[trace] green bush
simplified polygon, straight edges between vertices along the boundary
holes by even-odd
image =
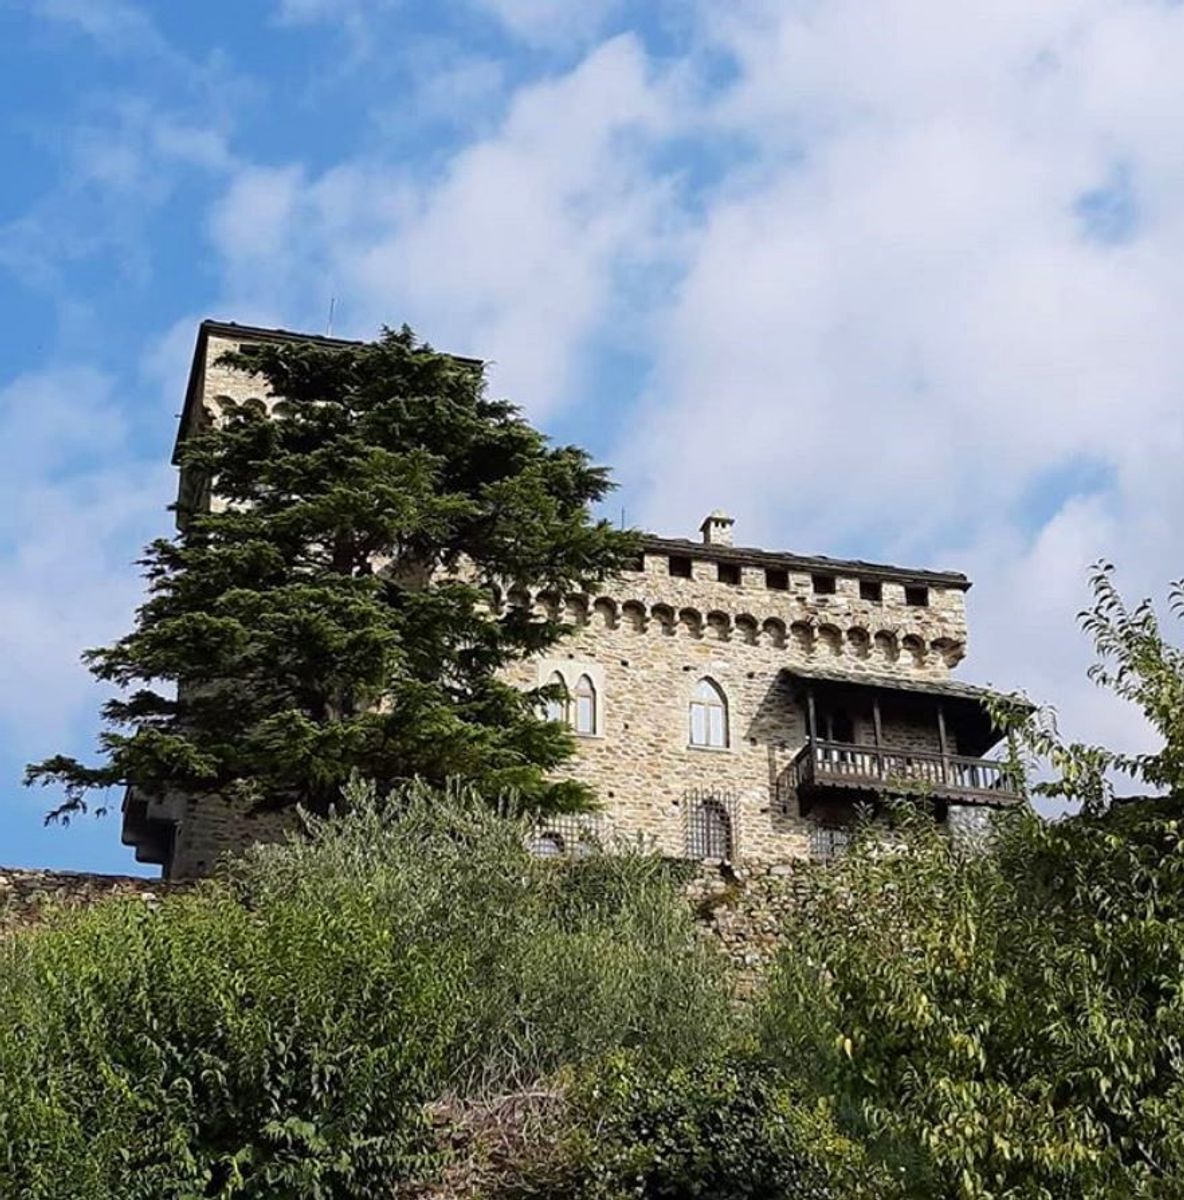
[[[697,937],[687,907],[659,863],[637,855],[598,856],[563,864],[533,861],[524,849],[521,827],[460,796],[442,798],[414,789],[386,807],[355,791],[349,818],[315,826],[309,839],[251,852],[228,881],[168,899],[154,912],[137,903],[112,902],[0,942],[0,1195],[40,1200],[100,1197],[361,1197],[387,1194],[395,1181],[428,1176],[439,1157],[423,1113],[430,1100],[524,1086],[561,1068],[625,1049],[663,1070],[725,1037],[727,1001],[719,965]]]
[[[626,1055],[613,1055],[585,1074],[569,1089],[566,1133],[549,1152],[538,1157],[509,1190],[514,1197],[541,1200],[693,1200],[828,1200],[832,1198],[881,1197],[883,1179],[864,1162],[861,1146],[840,1134],[826,1100],[805,1098],[791,1075],[778,1071],[751,1054],[720,1056],[709,1054],[692,1066],[678,1066],[662,1073]]]
[[[1181,803],[1163,800],[1053,824],[1022,812],[1001,827],[993,854],[962,854],[924,820],[910,820],[891,852],[871,839],[859,841],[845,862],[816,878],[809,916],[791,924],[759,1017],[767,1058],[795,1071],[805,1089],[834,1099],[843,1127],[892,1167],[910,1196],[976,1198],[1176,1197],[1184,1194],[1184,824]]]

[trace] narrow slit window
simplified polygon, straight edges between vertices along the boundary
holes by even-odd
[[[713,748],[726,748],[728,741],[728,728],[726,703],[722,692],[712,680],[704,678],[696,686],[690,706],[690,741],[693,746]]]
[[[583,674],[577,682],[574,694],[574,729],[577,734],[591,735],[596,733],[596,690],[589,676]]]

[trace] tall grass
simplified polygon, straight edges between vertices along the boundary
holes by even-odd
[[[728,1035],[727,1000],[721,964],[696,935],[688,907],[661,862],[636,854],[595,855],[562,864],[532,860],[524,848],[523,828],[459,792],[445,798],[414,787],[386,801],[354,788],[348,818],[315,824],[308,837],[250,852],[224,881],[167,900],[155,911],[117,900],[0,942],[0,1195],[40,1200],[99,1197],[343,1197],[385,1195],[396,1181],[430,1173],[434,1152],[424,1117],[425,1104],[442,1096],[472,1097],[525,1087],[620,1050],[662,1071],[716,1050]]]

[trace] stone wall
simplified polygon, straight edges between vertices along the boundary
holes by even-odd
[[[194,878],[210,874],[222,854],[237,852],[254,843],[280,840],[288,830],[294,827],[297,818],[291,813],[270,813],[252,814],[245,811],[242,805],[234,805],[216,796],[189,799],[177,824],[168,876],[174,879]]]
[[[544,658],[513,666],[507,676],[521,687],[538,687],[559,675],[571,693],[586,674],[596,688],[596,732],[578,736],[578,753],[568,771],[596,788],[613,828],[626,833],[643,833],[662,854],[680,858],[688,852],[688,824],[698,795],[719,795],[731,812],[736,857],[745,862],[781,862],[808,856],[815,822],[802,816],[786,770],[807,739],[805,705],[784,673],[785,668],[912,679],[945,679],[965,640],[963,596],[957,588],[932,588],[928,608],[905,606],[903,586],[884,582],[882,603],[860,600],[857,579],[838,577],[835,596],[813,596],[791,576],[789,592],[766,588],[763,569],[743,568],[740,585],[722,584],[713,578],[716,562],[694,561],[692,579],[671,578],[665,556],[646,554],[643,571],[627,572],[609,594],[566,598],[512,593],[503,600],[563,616],[575,631]],[[695,686],[706,677],[716,684],[727,701],[729,744],[721,750],[690,745],[688,709]],[[938,751],[936,715],[918,715],[916,697],[882,703],[883,740],[887,746]],[[871,712],[851,711],[857,739],[871,744]]]
[[[770,965],[778,947],[786,920],[808,903],[808,874],[820,869],[816,863],[798,862],[757,866],[737,870],[705,865],[694,873],[686,885],[687,895],[706,933],[718,941],[730,961],[744,979],[753,980]]]
[[[0,867],[0,935],[36,923],[49,911],[56,908],[88,906],[111,897],[133,898],[150,905],[158,903],[162,896],[180,886],[163,881],[136,877]]]
[[[689,877],[684,890],[706,934],[719,942],[728,957],[744,978],[754,978],[771,963],[786,916],[805,903],[807,873],[818,868],[808,863],[792,863],[734,871],[726,866],[688,866]],[[152,907],[190,884],[128,876],[0,867],[0,936],[39,923],[50,911],[91,906],[112,898],[134,899]]]

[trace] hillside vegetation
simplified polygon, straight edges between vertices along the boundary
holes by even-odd
[[[1051,826],[1022,815],[1005,828],[993,855],[961,855],[926,822],[902,810],[894,851],[865,837],[842,864],[816,873],[809,915],[792,920],[769,984],[748,1004],[733,1003],[723,959],[700,932],[670,865],[628,850],[553,863],[529,857],[521,826],[471,797],[412,788],[384,802],[354,787],[349,815],[283,846],[257,849],[224,878],[153,908],[117,899],[0,943],[0,1196],[26,1198],[497,1196],[538,1197],[1173,1197],[1184,1184],[1184,1005],[1184,863],[1179,806],[1164,800]]]

